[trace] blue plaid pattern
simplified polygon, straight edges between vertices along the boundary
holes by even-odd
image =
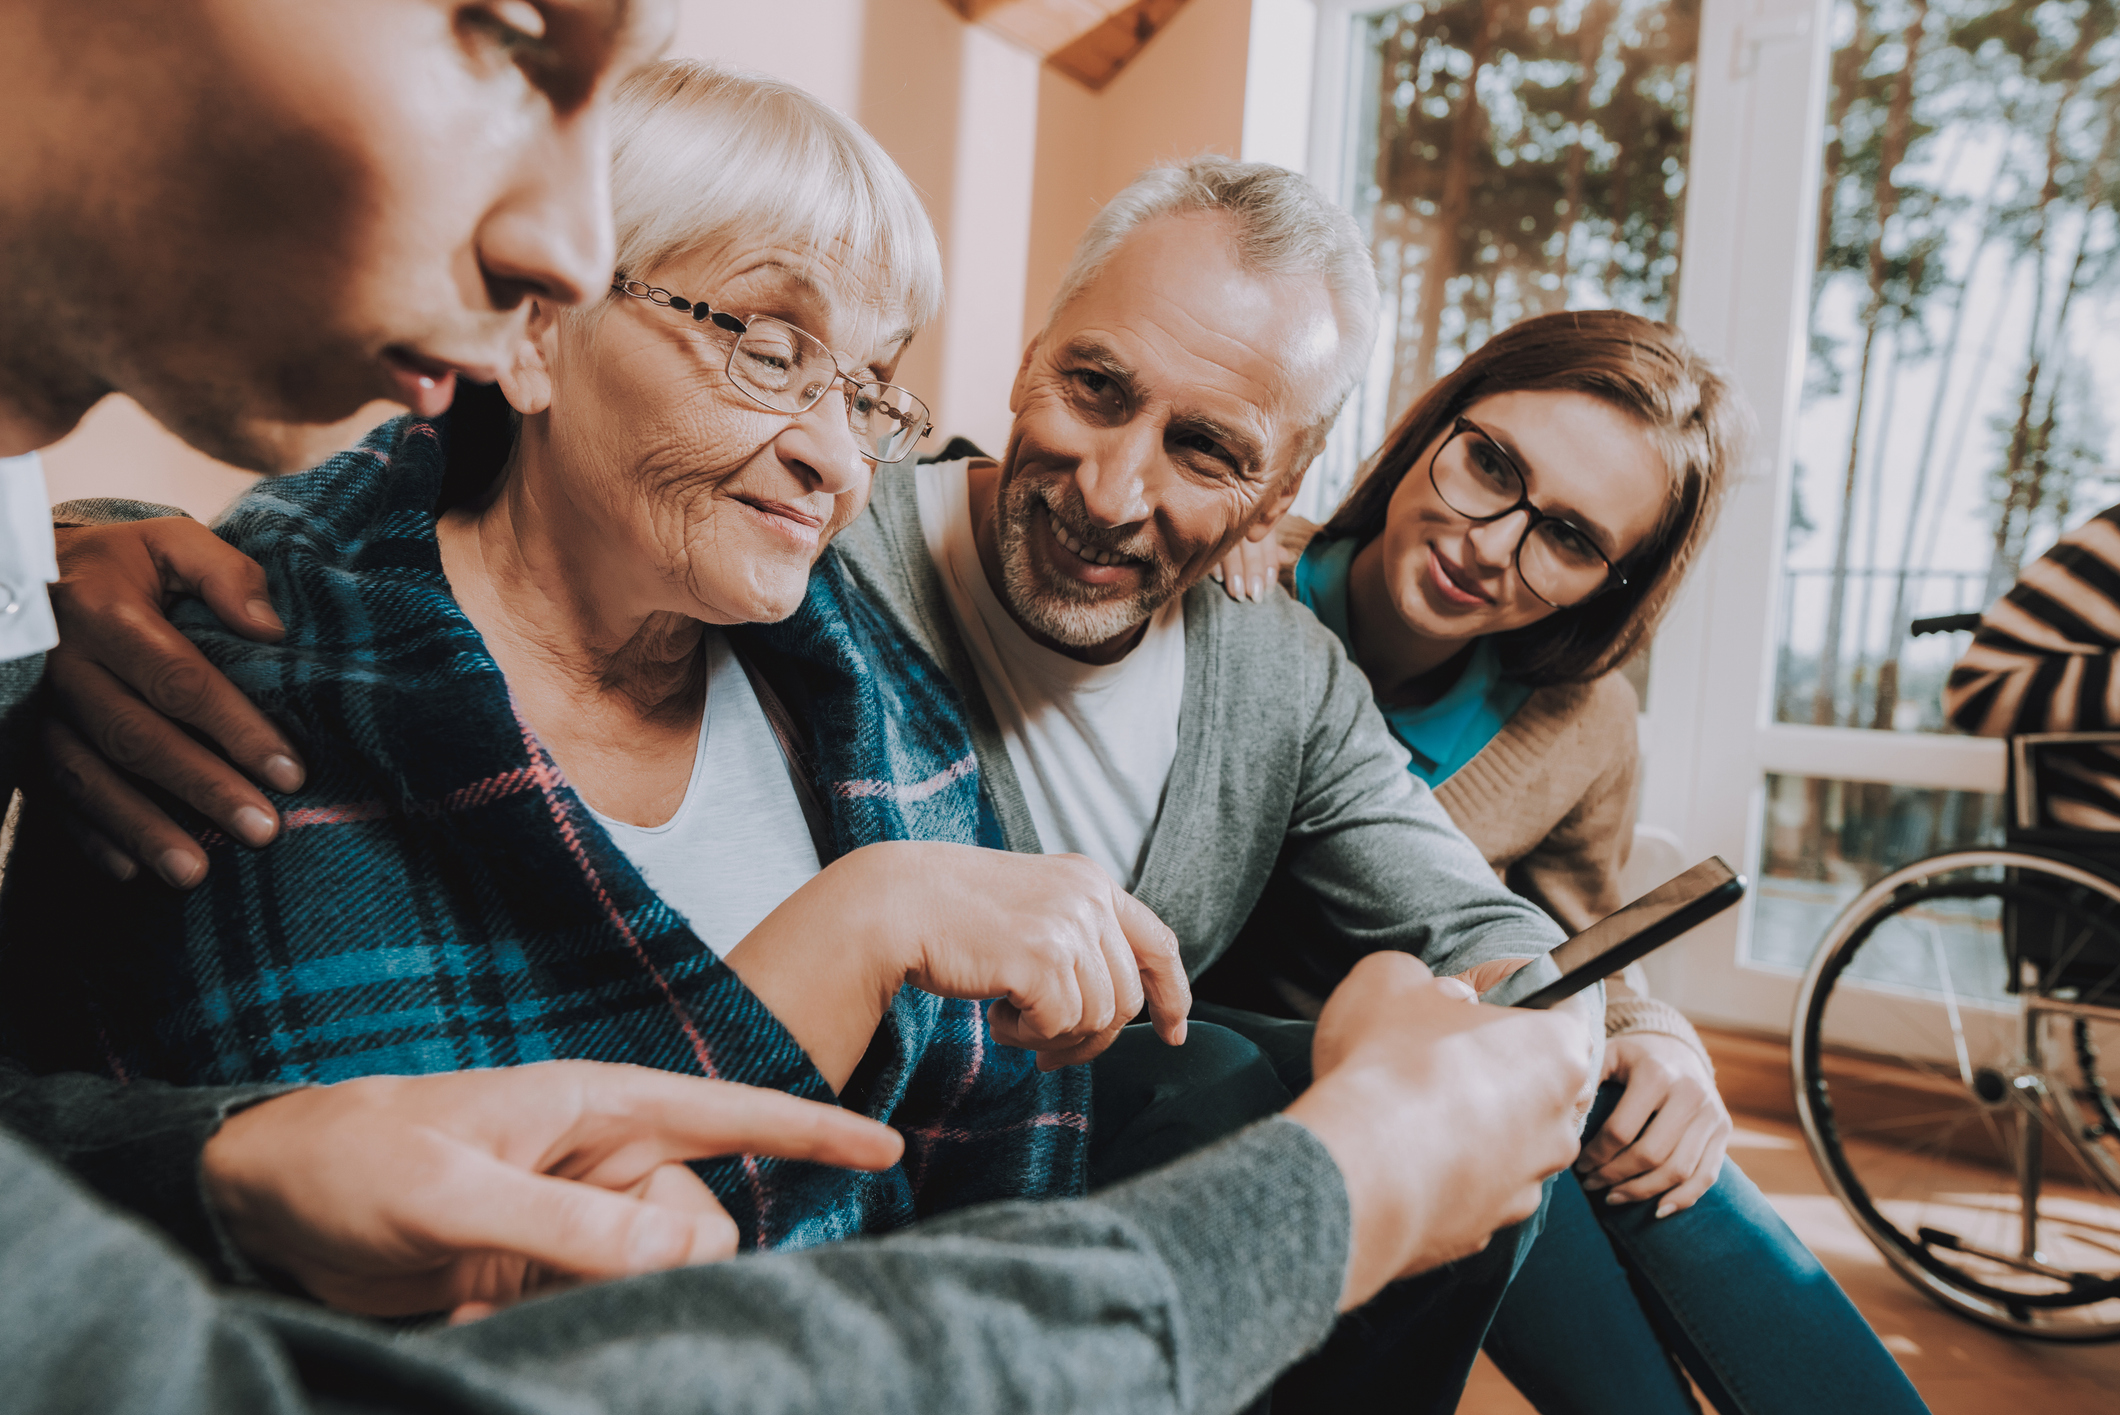
[[[101,880],[41,810],[28,812],[9,873],[0,969],[0,1040],[28,1064],[200,1084],[339,1080],[587,1057],[715,1076],[829,1101],[832,1094],[793,1038],[648,886],[595,820],[515,710],[501,673],[447,588],[432,525],[448,427],[402,418],[316,470],[262,484],[233,507],[219,533],[262,563],[289,633],[278,646],[238,638],[196,602],[179,607],[176,622],[300,746],[310,769],[304,790],[281,799],[283,837],[255,853],[188,816],[212,863],[207,881],[191,894]],[[887,1228],[968,1203],[1081,1192],[1084,1182],[1089,1082],[1084,1067],[1041,1074],[1030,1053],[994,1044],[979,1005],[904,989],[841,1102],[902,1129],[907,1159],[881,1176],[736,1156],[699,1166],[752,1245],[794,1247]],[[954,690],[920,647],[850,587],[830,551],[789,621],[739,630],[745,652],[769,667],[809,726],[832,835],[841,852],[887,838],[1002,845]]]

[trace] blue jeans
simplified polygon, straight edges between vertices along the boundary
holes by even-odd
[[[1552,1186],[1543,1230],[1510,1287],[1485,1341],[1486,1353],[1542,1415],[1690,1415],[1698,1409],[1673,1366],[1674,1357],[1723,1415],[1890,1415],[1927,1410],[1916,1391],[1845,1294],[1732,1161],[1725,1160],[1718,1182],[1692,1207],[1657,1221],[1654,1200],[1611,1207],[1586,1196],[1571,1170]],[[1621,1089],[1607,1083],[1586,1133],[1593,1135]]]

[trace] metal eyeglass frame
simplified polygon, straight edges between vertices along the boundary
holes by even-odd
[[[817,344],[832,363],[836,379],[826,382],[813,399],[793,411],[770,403],[752,391],[734,373],[735,351],[732,347],[724,372],[731,385],[751,401],[776,413],[800,415],[815,407],[839,381],[857,390],[868,387],[896,390],[912,401],[921,427],[900,456],[885,461],[864,450],[859,453],[864,459],[882,465],[894,465],[913,455],[919,442],[933,432],[931,413],[924,401],[904,387],[872,379],[857,379],[840,368],[828,345],[800,327],[775,318],[774,323],[781,324]],[[710,322],[720,329],[739,336],[748,331],[748,322],[725,311],[712,309],[706,302],[691,300],[667,290],[620,274],[614,278],[610,288],[617,293],[690,314],[694,321]],[[891,416],[887,406],[879,404],[886,416]],[[849,402],[850,424],[854,410]],[[857,431],[857,442],[866,439]]]
[[[1520,510],[1527,513],[1527,523],[1512,553],[1512,565],[1526,589],[1543,603],[1555,608],[1576,607],[1614,588],[1624,588],[1629,582],[1616,565],[1598,547],[1586,531],[1574,522],[1545,512],[1530,500],[1527,479],[1521,467],[1491,434],[1467,417],[1456,417],[1450,435],[1439,445],[1430,460],[1429,480],[1436,494],[1451,511],[1476,524],[1489,524],[1506,518]],[[1568,527],[1580,535],[1606,567],[1606,580],[1594,590],[1562,606],[1539,592],[1522,572],[1521,553],[1531,534],[1541,524],[1549,521]],[[1435,473],[1441,456],[1449,444],[1468,432],[1476,436],[1496,451],[1516,479],[1520,489],[1517,501],[1503,510],[1489,515],[1473,515],[1454,505],[1443,491]]]

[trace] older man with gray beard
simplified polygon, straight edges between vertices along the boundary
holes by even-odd
[[[981,764],[1012,849],[1081,852],[1102,865],[1176,930],[1194,976],[1222,958],[1269,889],[1315,927],[1264,941],[1267,970],[1333,979],[1369,952],[1400,949],[1485,988],[1522,969],[1496,996],[1516,996],[1554,975],[1545,954],[1563,935],[1541,910],[1508,890],[1407,767],[1362,675],[1319,621],[1286,596],[1239,604],[1203,578],[1242,540],[1263,538],[1289,506],[1371,349],[1377,308],[1374,267],[1350,217],[1285,169],[1208,157],[1144,173],[1093,221],[1015,380],[1005,454],[883,472],[867,513],[837,543],[864,587],[914,629],[969,702]],[[1451,1408],[1532,1224],[1476,1261],[1395,1287],[1276,1387],[1277,1398],[1297,1408]],[[1235,1121],[1224,1095],[1175,1108],[1194,1128],[1097,1140],[1092,1179],[1113,1181]],[[1193,1015],[1238,1030],[1265,1050],[1291,1094],[1309,1084],[1310,1025],[1199,1003]],[[1123,1043],[1095,1066],[1100,1097],[1139,1085]],[[1603,1036],[1596,990],[1575,1004],[1592,1038]]]

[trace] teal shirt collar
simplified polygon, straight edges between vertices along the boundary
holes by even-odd
[[[1436,702],[1420,707],[1379,707],[1389,726],[1413,757],[1408,768],[1433,788],[1449,778],[1493,739],[1529,696],[1530,687],[1502,678],[1498,653],[1489,637],[1474,644],[1470,658],[1455,684]],[[1347,604],[1351,565],[1357,547],[1353,539],[1319,539],[1313,541],[1295,568],[1296,594],[1353,654]]]

